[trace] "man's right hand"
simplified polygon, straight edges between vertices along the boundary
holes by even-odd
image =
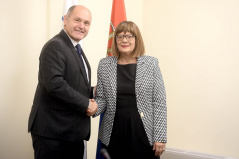
[[[98,106],[94,99],[90,99],[89,102],[90,102],[89,105],[88,109],[86,111],[86,115],[91,116],[92,116],[97,112]]]

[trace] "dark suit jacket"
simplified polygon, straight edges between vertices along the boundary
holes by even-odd
[[[90,66],[84,54],[83,55],[88,68],[89,78],[89,83],[88,81],[78,54],[75,48],[63,29],[61,32],[46,43],[42,50],[40,57],[38,84],[35,95],[32,108],[29,119],[28,127],[28,131],[30,131],[34,134],[46,137],[68,141],[74,141],[89,140],[90,134],[90,118],[85,113],[86,110],[89,104],[89,98],[92,98],[91,77],[91,71]]]

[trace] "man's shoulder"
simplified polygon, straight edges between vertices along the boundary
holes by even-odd
[[[60,48],[65,47],[67,46],[67,42],[65,40],[63,36],[65,35],[62,34],[62,30],[60,33],[56,35],[46,42],[43,48],[47,48],[51,47],[49,48],[56,47]]]
[[[65,36],[64,35],[64,31],[62,31],[58,34],[57,34],[48,41],[48,43],[66,43],[66,41],[64,39],[67,37]]]

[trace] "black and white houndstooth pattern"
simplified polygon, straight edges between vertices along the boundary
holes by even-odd
[[[152,57],[148,56],[142,56],[137,59],[136,79],[135,84],[137,105],[138,111],[141,117],[150,145],[153,145],[154,142],[167,142],[167,118],[166,97],[163,79],[162,77],[157,58]],[[117,58],[113,56],[104,58],[100,62],[98,68],[97,77],[98,75],[97,84],[97,92],[96,101],[98,104],[98,110],[95,116],[99,115],[104,112],[105,112],[103,120],[100,129],[99,134],[99,138],[101,142],[108,146],[109,144],[114,121],[115,111],[116,111],[117,75]]]

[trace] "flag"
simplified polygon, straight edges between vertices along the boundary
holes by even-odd
[[[66,15],[69,8],[74,5],[78,5],[78,3],[79,5],[78,0],[64,0],[63,8],[62,21],[62,23],[64,19],[64,15]],[[85,144],[84,148],[85,146],[84,151],[84,155],[83,159],[87,159],[87,143],[88,142],[84,141],[84,146]],[[80,42],[80,43],[82,47],[82,39]]]
[[[120,22],[125,21],[126,21],[126,12],[124,2],[124,0],[113,0],[111,16],[110,26],[109,33],[108,43],[107,56],[112,56],[111,51],[111,46],[113,41],[113,37],[115,29]]]
[[[124,0],[113,0],[111,16],[110,26],[109,33],[108,43],[107,52],[107,56],[112,56],[111,49],[111,47],[113,40],[114,33],[115,29],[120,22],[128,20],[126,18],[126,12],[125,7]],[[104,159],[104,158],[100,153],[101,147],[102,149],[102,144],[100,140],[98,139],[97,147],[96,158],[97,159]],[[102,120],[103,120],[104,113],[103,112],[100,116],[99,127],[100,128]]]

